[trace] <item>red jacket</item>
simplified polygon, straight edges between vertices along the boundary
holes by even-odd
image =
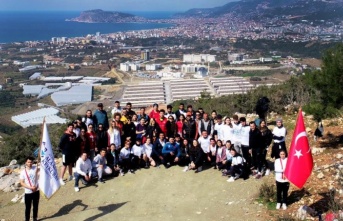
[[[162,121],[160,118],[156,119],[156,122],[159,126],[162,132],[166,135],[167,131],[166,126],[167,120],[168,122],[167,118],[163,117]]]

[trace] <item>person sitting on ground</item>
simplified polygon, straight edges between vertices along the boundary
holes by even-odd
[[[232,143],[230,142],[232,141],[226,141],[225,148],[225,152],[226,158],[222,163],[223,168],[222,173],[223,176],[227,176],[230,175],[230,171],[232,163],[232,158],[231,149],[234,148]]]
[[[98,182],[100,183],[104,183],[103,176],[104,175],[110,175],[112,174],[112,170],[111,168],[107,166],[106,157],[106,151],[105,149],[101,149],[99,154],[94,158],[93,163],[93,171],[97,173],[98,178]]]
[[[179,158],[181,154],[180,147],[175,141],[175,139],[174,137],[170,137],[168,142],[163,146],[162,152],[164,160],[164,164],[165,168],[169,168],[171,166],[179,163]]]
[[[164,145],[165,147],[166,142],[165,137],[163,133],[160,133],[159,135],[159,139],[156,140],[153,145],[152,153],[151,157],[153,158],[156,163],[156,165],[162,164],[166,164],[165,163],[164,157],[162,152]]]
[[[217,143],[216,160],[216,164],[218,169],[220,170],[225,169],[226,164],[227,160],[226,155],[226,146],[222,145],[222,141],[220,140],[218,140]]]
[[[287,210],[287,197],[290,184],[286,177],[285,178],[284,172],[287,164],[286,151],[282,150],[280,150],[279,155],[280,153],[280,158],[275,160],[274,164],[275,172],[275,176],[277,192],[277,202],[276,209],[280,209],[281,205],[283,210]]]
[[[115,175],[115,171],[119,171],[118,160],[117,154],[116,151],[116,146],[113,142],[108,148],[107,146],[107,151],[106,156],[107,166],[111,168],[113,172],[114,176]]]
[[[231,177],[226,181],[228,182],[233,182],[242,176],[244,171],[243,164],[243,158],[240,154],[239,155],[233,147],[230,152],[232,156],[232,161],[231,165],[230,172]]]
[[[91,180],[93,174],[93,177],[96,176],[96,173],[92,172],[92,164],[90,160],[89,158],[88,160],[88,154],[85,152],[84,151],[76,162],[75,170],[74,174],[75,180],[74,188],[75,192],[79,192],[79,179],[85,185],[87,185]]]
[[[134,164],[136,165],[137,169],[140,169],[142,167],[148,168],[143,158],[144,151],[143,146],[141,143],[142,142],[141,139],[136,139],[136,141],[134,145],[133,144],[132,149]]]
[[[120,173],[121,176],[125,176],[124,175],[127,170],[128,172],[133,174],[134,172],[133,168],[135,167],[132,160],[132,154],[130,146],[131,142],[132,141],[127,140],[124,144],[124,147],[121,149],[119,157]]]
[[[193,140],[189,150],[190,163],[188,167],[189,170],[195,170],[196,173],[201,172],[203,163],[204,155],[203,149],[201,148],[197,140]],[[187,171],[186,167],[184,171]]]
[[[151,139],[149,136],[146,140],[146,141],[143,146],[143,151],[144,153],[143,158],[145,162],[146,163],[145,168],[149,168],[150,165],[154,167],[156,166],[156,163],[151,156],[152,154],[153,145],[152,144]]]
[[[190,145],[187,139],[184,139],[182,142],[182,144],[180,146],[181,153],[180,158],[180,165],[182,166],[186,166],[185,170],[187,171],[188,169],[188,165],[190,164],[189,153],[188,155]]]

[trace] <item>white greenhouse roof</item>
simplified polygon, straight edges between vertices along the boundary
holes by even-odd
[[[39,125],[43,123],[44,117],[47,124],[56,124],[58,123],[63,124],[67,122],[67,119],[61,118],[56,115],[60,112],[57,109],[53,108],[49,107],[51,108],[44,108],[29,112],[24,114],[14,116],[13,115],[11,119],[16,123],[25,128],[31,126],[35,125]]]
[[[40,94],[41,90],[46,86],[40,85],[23,85],[23,95],[36,95]]]
[[[90,85],[80,85],[78,86],[74,86],[68,90],[56,92],[51,95],[51,97],[54,102],[57,106],[61,106],[71,104],[76,104],[88,102],[92,100],[92,86]]]

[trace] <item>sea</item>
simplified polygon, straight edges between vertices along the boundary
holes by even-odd
[[[172,27],[174,24],[146,23],[90,23],[68,22],[64,20],[80,16],[81,11],[0,11],[0,43],[19,42],[41,40],[49,40],[53,37],[78,37],[85,36],[88,34],[94,34],[97,32],[104,34],[124,31],[137,30],[141,30]],[[141,12],[143,11],[136,12],[128,11],[125,13],[128,13],[150,19],[167,19],[177,12],[164,12],[160,11],[156,12]]]

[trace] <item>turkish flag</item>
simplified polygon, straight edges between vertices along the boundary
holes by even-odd
[[[290,149],[288,156],[287,164],[284,173],[288,180],[296,186],[301,189],[303,187],[311,173],[313,168],[313,159],[306,132],[302,112],[300,108],[294,132]]]

